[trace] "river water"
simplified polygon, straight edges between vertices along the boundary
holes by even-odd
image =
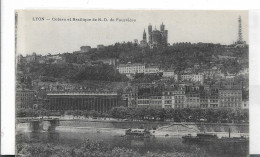
[[[98,124],[103,122],[97,122],[97,127],[93,126],[87,127],[86,125],[82,126],[81,125],[69,126],[63,125],[57,126],[55,132],[42,131],[40,132],[32,132],[29,128],[29,123],[18,124],[16,129],[16,133],[17,143],[24,141],[29,141],[31,144],[39,142],[47,143],[51,143],[76,145],[81,143],[85,140],[100,141],[107,143],[111,148],[118,147],[123,147],[132,149],[141,153],[146,153],[147,151],[158,152],[190,152],[197,147],[206,152],[207,156],[212,157],[216,157],[220,156],[225,157],[246,157],[248,153],[248,145],[244,146],[238,145],[203,145],[189,144],[183,143],[181,137],[183,134],[179,133],[173,134],[169,136],[165,136],[165,134],[153,136],[149,138],[131,138],[123,136],[125,132],[125,128],[110,128],[106,124]],[[107,126],[102,128],[103,125]]]

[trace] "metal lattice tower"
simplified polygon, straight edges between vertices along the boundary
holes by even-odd
[[[242,30],[241,17],[242,16],[239,16],[238,21],[238,41],[237,42],[239,43],[243,43]]]

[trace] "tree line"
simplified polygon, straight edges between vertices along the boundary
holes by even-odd
[[[249,116],[248,109],[197,109],[183,108],[177,109],[169,108],[167,109],[163,108],[159,109],[151,108],[130,108],[120,106],[122,107],[118,107],[112,108],[108,113],[102,112],[93,111],[85,110],[79,110],[57,111],[49,111],[45,109],[38,110],[26,109],[19,109],[16,113],[17,117],[26,117],[49,116],[54,116],[71,115],[75,118],[82,116],[86,118],[91,117],[113,118],[120,119],[126,119],[130,121],[135,120],[159,121],[163,121],[170,120],[176,122],[201,122],[201,121],[213,123],[234,123],[249,122]]]
[[[29,64],[23,65],[19,65],[21,70],[22,69],[24,74],[30,74],[30,76],[32,80],[39,79],[43,81],[56,80],[60,80],[81,81],[87,80],[102,81],[117,81],[119,82],[128,80],[126,76],[121,74],[116,70],[112,66],[104,64],[99,64],[94,66],[86,65],[79,67],[75,65],[68,63],[70,64],[47,64],[31,63]],[[20,82],[24,82],[23,81],[21,76]]]
[[[167,109],[163,108],[159,109],[151,108],[134,108],[120,107],[116,107],[118,108],[114,108],[110,111],[110,115],[115,118],[127,119],[134,120],[134,119],[143,120],[160,121],[171,120],[177,122],[200,122],[203,118],[203,121],[215,123],[221,122],[228,123],[234,122],[232,123],[248,122],[249,118],[248,110],[246,109],[195,109],[185,108],[177,109],[169,108]]]

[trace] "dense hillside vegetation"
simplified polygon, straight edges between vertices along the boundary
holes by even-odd
[[[141,63],[158,65],[163,69],[173,68],[176,72],[180,72],[188,68],[193,68],[195,64],[202,66],[198,69],[203,71],[203,67],[209,68],[217,64],[223,73],[231,73],[235,74],[244,68],[248,68],[248,47],[238,48],[216,44],[200,43],[195,44],[187,43],[179,43],[163,48],[152,49],[148,48],[142,48],[130,42],[125,43],[117,43],[113,45],[107,46],[102,49],[91,49],[91,51],[87,53],[65,53],[61,55],[65,58],[66,63],[60,64],[54,64],[46,63],[42,64],[36,63],[24,63],[18,64],[18,71],[22,71],[25,74],[30,74],[31,79],[39,79],[36,77],[40,77],[46,80],[59,80],[82,81],[88,80],[103,81],[125,81],[128,79],[123,75],[119,74],[115,67],[99,63],[93,65],[93,63],[101,59],[117,59],[118,63]],[[144,79],[151,80],[150,76],[136,76],[137,82],[139,82]],[[217,58],[218,55],[226,57],[227,55],[227,59],[221,60]],[[161,78],[157,76],[151,76],[156,80]]]

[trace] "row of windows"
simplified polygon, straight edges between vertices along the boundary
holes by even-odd
[[[210,102],[217,103],[218,101],[218,99],[195,99],[189,98],[188,97],[187,102]],[[219,101],[224,102],[239,102],[243,99],[239,98],[234,99],[232,98],[227,98],[225,99],[223,98]],[[178,102],[183,102],[184,100],[184,96],[175,96],[175,100],[176,104]],[[162,100],[162,98],[160,97],[153,97],[150,99],[155,99]],[[166,96],[165,99],[170,99],[170,100],[165,100],[167,101],[171,101],[171,96],[170,98],[170,96]],[[146,96],[146,98],[139,97],[138,99],[148,99],[144,101],[149,101],[149,100]]]
[[[232,100],[236,101],[240,101],[243,99],[240,97],[227,97],[229,98],[224,97],[220,97],[221,100],[230,101],[234,101]],[[209,98],[203,97],[199,98],[196,98],[198,99],[208,101],[209,99],[212,100],[218,100],[218,97],[211,97]],[[175,95],[175,99],[184,99],[185,97],[186,96],[180,95]],[[149,97],[138,97],[138,99],[149,99]],[[151,99],[162,99],[162,97],[151,97]],[[172,99],[172,97],[170,96],[165,96],[164,99]],[[196,100],[197,99],[188,98],[186,99],[189,100]]]
[[[230,105],[237,104],[238,105],[242,103],[236,103],[224,102],[225,103],[221,102],[220,104],[225,105]]]
[[[23,97],[17,100],[26,101],[33,101],[33,99],[31,98],[25,97]]]
[[[123,71],[118,71],[121,73],[142,73],[144,71],[134,70],[127,70]]]
[[[171,96],[166,96],[165,99],[171,99]]]
[[[140,72],[144,72],[144,70],[134,69],[123,69],[125,70],[121,69],[123,70],[119,70],[119,72],[138,72],[136,71]]]
[[[17,93],[17,96],[20,96],[25,97],[23,96],[29,97],[33,97],[35,95],[32,93]]]
[[[163,102],[159,101],[155,101],[143,100],[138,100],[137,103],[140,104],[160,104]],[[172,100],[166,100],[165,99],[164,104],[172,104],[173,103]],[[173,101],[177,104],[178,104],[182,103],[183,105],[184,101],[178,100]],[[218,103],[218,101],[210,101],[210,103]],[[200,102],[203,103],[207,103],[207,101],[203,101],[205,102]],[[197,105],[198,103],[195,104]],[[198,102],[200,101],[196,101]]]
[[[203,108],[207,108],[208,106],[208,104],[200,104],[200,107]]]
[[[144,71],[144,68],[122,68],[124,69],[119,69],[119,71],[127,71],[125,70],[133,71],[131,70],[138,71],[136,70]]]
[[[151,104],[162,104],[162,102],[160,101],[150,101]]]
[[[229,97],[231,96],[227,97],[222,97],[221,95],[220,99],[241,99],[242,96],[236,97]]]
[[[220,106],[217,104],[209,104],[211,105],[206,104],[202,104],[198,106],[199,105],[190,105],[188,103],[186,107],[189,108],[209,108],[207,107],[211,108],[226,107],[240,108],[242,106],[238,105],[220,105]],[[158,106],[157,104],[157,106],[143,105],[138,105],[137,107],[141,108],[145,107],[146,108],[150,107],[155,108],[162,108],[162,106]],[[175,105],[175,108],[183,108],[186,106],[182,104],[177,104],[179,105]],[[164,108],[172,108],[172,105],[165,105]],[[246,105],[245,106],[246,108]]]
[[[184,76],[186,77],[181,77],[181,79],[184,79],[182,80],[187,79],[188,79],[200,81],[203,80],[203,77],[194,77],[186,76],[188,77]]]
[[[220,92],[220,96],[229,96],[236,95],[240,96],[242,93],[243,92],[230,93],[224,93]]]
[[[222,102],[227,101],[241,101],[243,99],[239,98],[222,98],[221,100]]]
[[[242,107],[238,104],[222,104],[224,105],[220,105],[220,107]]]
[[[149,97],[138,97],[138,99],[145,99],[149,100]]]
[[[210,107],[218,107],[218,104],[210,104]]]
[[[162,94],[166,95],[170,95],[181,94],[185,94],[185,92],[183,91],[175,91],[173,92],[165,92]]]
[[[118,69],[144,69],[146,67],[144,66],[131,66],[127,67],[118,67]]]
[[[171,104],[173,102],[171,100],[167,100],[166,99],[165,104]]]
[[[138,100],[138,104],[149,104],[149,100]]]
[[[165,105],[165,108],[172,108],[172,106],[170,105]]]
[[[159,97],[153,96],[155,97],[151,97],[151,99],[162,99],[162,97],[158,96]]]
[[[201,100],[197,99],[187,99],[188,102],[199,102]]]
[[[162,104],[162,102],[160,101],[151,101],[145,100],[147,101],[137,101],[138,104]],[[239,103],[220,103],[223,105],[237,105],[237,106],[241,104]],[[184,102],[179,100],[175,100],[175,103],[178,104],[184,104]],[[170,100],[168,100],[163,102],[166,104],[172,104],[172,101]],[[216,101],[212,101],[209,103],[219,103]],[[202,103],[201,105],[203,105]]]
[[[184,99],[184,96],[175,96],[176,99]]]
[[[180,100],[175,100],[175,103],[184,103],[184,101]]]

